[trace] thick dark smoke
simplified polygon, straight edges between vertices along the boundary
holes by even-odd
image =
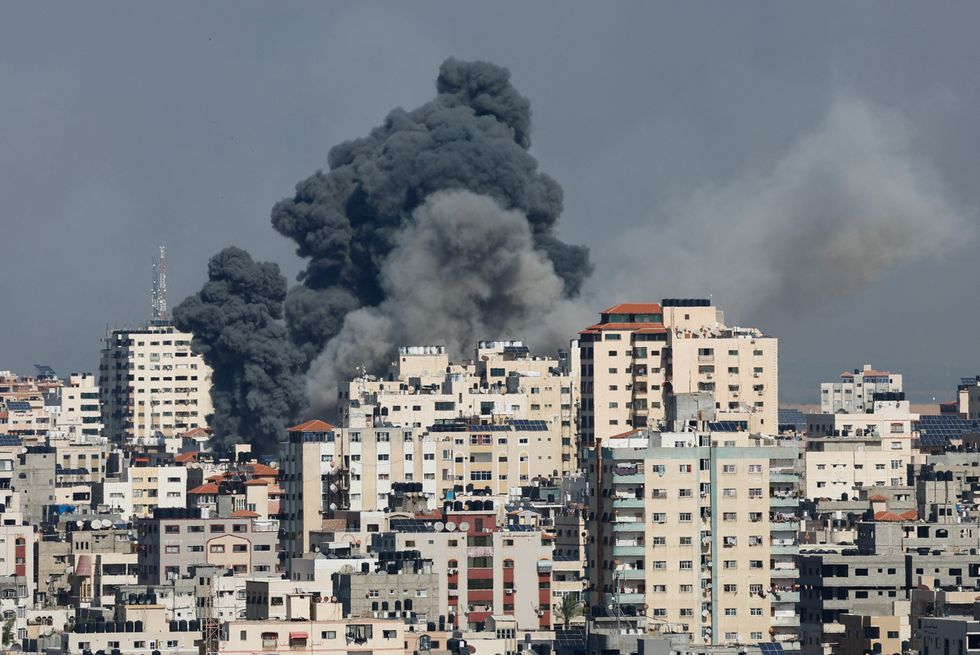
[[[434,193],[414,214],[412,222],[396,235],[395,246],[381,266],[379,282],[386,299],[376,306],[365,307],[347,315],[342,328],[313,363],[308,378],[310,397],[315,407],[329,406],[336,395],[337,384],[361,366],[370,371],[383,371],[396,346],[408,344],[440,344],[457,356],[471,351],[478,340],[498,336],[528,338],[537,345],[550,340],[545,328],[567,316],[569,303],[564,297],[564,284],[545,253],[537,249],[526,217],[520,212],[503,210],[493,198],[464,191]],[[564,324],[564,338],[575,323]]]
[[[438,94],[433,100],[412,111],[396,109],[366,137],[338,145],[328,154],[329,172],[320,171],[297,185],[295,196],[275,205],[271,222],[279,232],[297,242],[299,255],[310,259],[300,286],[290,291],[285,310],[291,339],[311,361],[342,328],[344,317],[357,308],[380,306],[388,295],[380,277],[387,258],[412,220],[413,212],[437,191],[462,190],[491,197],[503,210],[515,210],[525,217],[535,250],[543,253],[562,282],[562,296],[575,297],[591,270],[587,248],[562,243],[553,232],[562,208],[562,188],[550,177],[538,171],[537,162],[527,151],[530,145],[530,104],[511,86],[508,70],[485,62],[462,62],[451,58],[443,63],[436,83]],[[419,278],[419,287],[430,282]],[[386,343],[388,349],[401,344]]]
[[[366,137],[337,145],[328,155],[329,168],[297,184],[294,197],[277,203],[271,213],[274,228],[297,243],[299,256],[310,259],[298,286],[288,292],[275,264],[255,264],[245,252],[231,248],[211,259],[209,283],[174,312],[179,327],[193,331],[197,348],[214,368],[214,430],[225,443],[244,439],[269,448],[304,406],[307,387],[315,409],[325,409],[336,397],[338,382],[355,374],[356,366],[379,373],[401,345],[425,342],[447,345],[454,356],[469,351],[480,338],[533,337],[554,346],[558,319],[574,312],[573,302],[591,269],[587,248],[563,243],[554,232],[562,207],[562,189],[552,178],[540,172],[530,153],[530,104],[510,84],[509,71],[486,62],[444,61],[436,83],[438,95],[412,112],[396,109]]]
[[[250,442],[261,451],[272,452],[289,421],[295,420],[307,405],[302,377],[303,356],[288,340],[286,328],[281,321],[287,285],[276,264],[255,262],[247,252],[234,247],[223,250],[210,259],[208,267],[209,280],[198,293],[185,299],[174,311],[174,323],[180,329],[194,333],[193,346],[213,369],[212,386],[213,415],[210,420],[218,449],[226,449],[235,443]]]

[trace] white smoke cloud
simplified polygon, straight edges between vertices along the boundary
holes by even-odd
[[[805,315],[865,289],[898,266],[934,256],[953,243],[972,236],[975,212],[964,210],[951,200],[930,163],[913,155],[911,126],[897,113],[884,110],[855,97],[843,97],[833,103],[824,121],[815,129],[801,136],[778,160],[768,166],[749,171],[724,186],[706,186],[693,196],[671,206],[665,212],[669,219],[629,231],[616,241],[619,257],[612,295],[643,299],[663,295],[712,295],[739,318],[776,309]]]
[[[567,343],[570,316],[576,316],[576,305],[564,299],[563,283],[545,254],[536,248],[527,218],[521,212],[504,210],[492,198],[466,191],[436,192],[414,213],[414,221],[398,234],[395,247],[382,265],[380,282],[386,297],[378,306],[361,308],[346,315],[342,329],[312,363],[308,377],[308,391],[314,406],[322,409],[335,403],[338,382],[353,377],[361,366],[376,373],[384,370],[400,345],[445,345],[452,357],[467,356],[481,339],[527,338],[533,346],[542,347]]]

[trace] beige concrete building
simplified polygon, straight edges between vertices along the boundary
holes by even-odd
[[[880,394],[900,394],[903,390],[903,380],[901,374],[875,370],[870,364],[865,364],[863,368],[841,373],[839,382],[820,383],[820,398],[821,412],[825,414],[843,413],[848,414],[859,414],[871,410],[876,396]]]
[[[964,418],[971,420],[980,419],[980,376],[975,376],[972,378],[963,378],[958,386],[957,395],[957,400],[959,412]]]
[[[337,439],[335,427],[322,421],[314,420],[289,428],[287,441],[280,466],[283,494],[280,504],[280,514],[283,532],[281,547],[287,557],[300,557],[310,550],[310,532],[321,530],[324,511],[330,509],[329,487],[342,481],[340,477],[331,482],[331,475],[341,464],[329,454]]]
[[[257,653],[284,655],[299,652],[311,652],[340,655],[359,653],[401,654],[405,652],[406,626],[402,620],[389,620],[368,618],[344,619],[339,603],[326,602],[325,598],[311,594],[303,593],[287,596],[285,606],[286,616],[285,620],[263,620],[229,621],[222,624],[217,649],[218,653],[236,654]]]
[[[909,435],[897,435],[893,437],[866,436],[830,437],[813,437],[808,439],[806,447],[806,477],[805,494],[807,498],[842,498],[844,493],[853,498],[861,489],[872,487],[903,487],[907,485],[909,467],[917,452]]]
[[[602,447],[591,452],[588,467],[591,512],[595,527],[589,536],[587,574],[595,589],[589,602],[611,617],[621,613],[645,623],[691,634],[695,643],[715,644],[778,641],[790,645],[797,641],[799,592],[796,588],[798,573],[794,558],[798,551],[798,447],[795,442],[754,439],[747,433],[660,433],[638,430],[605,440]]]
[[[461,629],[479,629],[491,615],[512,616],[522,630],[548,629],[553,621],[551,584],[553,547],[551,536],[537,530],[514,529],[498,525],[496,514],[491,511],[453,511],[442,513],[439,521],[409,519],[401,523],[392,517],[392,531],[375,535],[371,545],[374,552],[417,551],[422,559],[431,561],[433,571],[439,574],[439,615],[445,617],[445,625],[454,625]]]
[[[136,466],[124,468],[118,479],[107,479],[102,485],[97,495],[99,504],[105,505],[108,511],[118,513],[126,520],[132,517],[151,517],[155,508],[183,508],[187,506],[187,469],[182,466]]]
[[[912,633],[910,622],[910,601],[892,601],[891,611],[881,615],[871,615],[855,613],[841,614],[840,621],[845,630],[838,651],[840,655],[863,655],[867,653],[900,654],[906,652],[911,641]],[[964,652],[958,650],[953,652]]]
[[[398,358],[383,379],[364,375],[341,385],[342,425],[355,429],[378,426],[425,429],[436,424],[462,420],[489,423],[522,420],[538,421],[549,434],[554,459],[559,472],[566,473],[575,469],[574,417],[577,400],[577,375],[565,353],[558,358],[532,356],[522,341],[484,341],[479,343],[473,361],[451,362],[442,346],[417,346],[400,348]]]
[[[212,411],[210,395],[211,371],[201,356],[191,350],[192,334],[179,331],[170,324],[154,324],[138,330],[115,330],[105,337],[102,351],[99,380],[103,420],[107,436],[116,443],[131,445],[161,445],[161,439],[176,444],[172,438],[181,433],[207,427],[206,418]]]
[[[624,303],[601,311],[599,322],[581,331],[577,344],[580,358],[581,394],[580,428],[584,441],[589,444],[633,428],[666,426],[678,397],[702,393],[708,401],[695,412],[703,419],[740,422],[748,431],[773,433],[777,432],[778,366],[778,341],[754,328],[727,327],[724,322],[724,315],[707,300],[683,299],[651,303]]]

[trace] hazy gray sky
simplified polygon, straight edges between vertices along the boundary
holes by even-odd
[[[625,294],[656,300],[684,293],[707,293],[739,323],[756,324],[781,338],[782,396],[785,401],[816,401],[816,383],[865,362],[903,372],[914,399],[950,396],[957,377],[980,372],[977,219],[980,139],[979,3],[491,3],[235,3],[7,3],[0,12],[0,368],[30,373],[32,363],[49,363],[61,372],[94,368],[104,328],[139,323],[149,315],[150,263],[158,244],[167,244],[171,305],[202,285],[208,256],[232,243],[279,264],[292,277],[304,264],[268,223],[271,206],[324,162],[332,144],[367,133],[394,106],[415,107],[433,96],[437,67],[446,56],[485,59],[511,68],[515,86],[533,102],[532,153],[566,191],[561,237],[592,247],[596,270],[590,290],[598,309]],[[845,260],[823,248],[829,241],[848,251]]]

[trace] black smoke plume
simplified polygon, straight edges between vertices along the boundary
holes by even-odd
[[[249,442],[256,446],[258,451],[273,452],[289,421],[295,420],[307,405],[302,377],[304,357],[290,342],[282,322],[287,283],[277,264],[255,262],[246,251],[232,247],[223,250],[211,258],[208,267],[209,280],[198,293],[185,299],[173,312],[175,326],[193,333],[193,346],[213,369],[211,395],[215,411],[209,422],[215,434],[215,447],[227,451],[234,443]]]
[[[395,109],[368,136],[340,144],[328,154],[329,171],[319,171],[297,185],[295,196],[277,203],[272,212],[273,227],[297,243],[297,254],[310,260],[300,278],[303,284],[290,291],[285,308],[290,336],[310,362],[342,328],[344,317],[358,308],[380,306],[387,297],[381,278],[385,263],[406,228],[413,223],[413,212],[438,191],[467,191],[492,198],[504,211],[519,211],[529,227],[533,248],[543,253],[562,282],[562,296],[575,297],[591,270],[586,247],[564,244],[553,231],[562,209],[562,189],[552,178],[538,171],[537,162],[530,154],[530,104],[511,86],[509,71],[489,63],[447,60],[442,64],[436,84],[438,94],[433,100],[411,111]],[[386,343],[389,351],[401,343]],[[419,286],[432,281],[418,279]]]
[[[488,63],[446,60],[440,68],[435,99],[413,110],[394,109],[368,136],[335,146],[328,155],[328,172],[320,171],[297,184],[294,197],[277,203],[271,212],[274,229],[297,242],[297,254],[309,260],[298,285],[288,292],[275,264],[257,264],[242,250],[228,249],[211,259],[208,284],[174,311],[178,326],[193,332],[195,347],[214,369],[212,429],[225,444],[245,440],[269,449],[304,407],[307,390],[319,411],[336,399],[336,384],[363,366],[378,373],[401,346],[425,341],[446,344],[455,356],[475,345],[475,339],[532,336],[553,343],[559,321],[573,313],[573,303],[591,269],[587,248],[563,243],[554,232],[562,207],[562,189],[530,156],[530,103],[512,87],[508,70]]]

